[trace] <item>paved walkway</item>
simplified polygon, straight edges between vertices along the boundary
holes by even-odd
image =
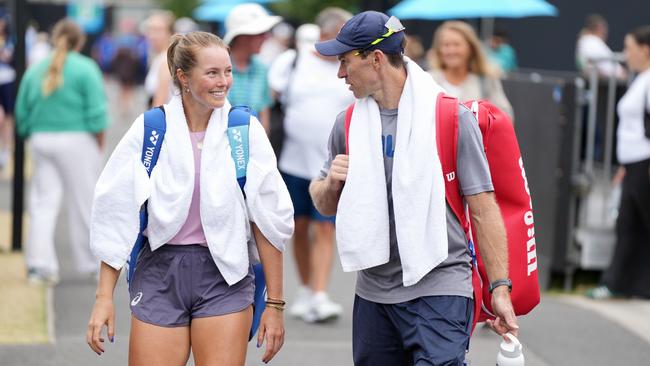
[[[617,301],[597,302],[574,296],[554,296],[546,295],[531,316],[520,318],[522,330],[520,334],[528,366],[611,365],[619,364],[642,365],[650,358],[650,341],[645,330],[650,324],[650,301]],[[22,346],[0,346],[0,360],[9,365],[125,365],[127,360],[129,315],[127,292],[124,279],[120,279],[119,285],[115,292],[115,302],[118,313],[116,343],[108,346],[108,350],[103,356],[97,356],[87,348],[84,339],[86,324],[93,302],[95,285],[92,281],[75,278],[72,273],[64,273],[61,284],[54,288],[54,315],[55,331],[54,344]],[[351,365],[351,312],[354,276],[342,273],[336,262],[332,286],[332,297],[345,305],[345,314],[336,322],[320,325],[309,325],[294,319],[286,319],[287,338],[285,346],[272,364],[287,366],[317,365]],[[479,327],[473,336],[469,358],[472,366],[493,365],[500,339],[490,331]],[[286,295],[291,300],[296,285],[295,274],[291,261],[286,258]],[[261,351],[250,345],[247,365],[261,365]]]

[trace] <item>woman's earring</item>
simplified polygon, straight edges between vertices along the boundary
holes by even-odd
[[[188,91],[190,91],[188,86],[185,86],[185,92],[188,93],[190,92]]]

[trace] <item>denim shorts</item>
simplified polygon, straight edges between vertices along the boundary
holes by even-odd
[[[219,271],[207,247],[202,245],[164,245],[152,252],[148,244],[145,244],[138,257],[134,276],[130,286],[130,305],[132,313],[138,320],[159,326],[170,327],[188,326],[193,318],[217,316],[242,311],[253,303],[254,287],[254,275],[251,269],[246,277],[230,287]]]
[[[354,302],[353,317],[353,357],[355,366],[432,365],[464,366],[465,354],[468,348],[472,325],[473,307],[473,299],[459,296],[428,296],[397,304],[380,304],[363,299],[357,295]]]
[[[319,213],[315,207],[309,193],[310,180],[298,177],[285,173],[281,173],[290,195],[294,208],[294,217],[308,217],[316,221],[335,223],[335,216],[324,216]]]

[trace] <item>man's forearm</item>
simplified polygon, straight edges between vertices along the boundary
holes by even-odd
[[[471,218],[473,223],[480,252],[486,267],[486,271],[490,282],[500,279],[508,278],[508,261],[507,238],[505,229],[502,217],[493,192],[487,192],[471,196],[467,196],[466,199],[470,208]]]
[[[335,189],[329,184],[327,179],[321,179],[317,178],[312,181],[309,188],[310,194],[317,210],[323,215],[328,216],[332,216],[336,214],[338,203],[340,197],[341,191],[340,189]]]

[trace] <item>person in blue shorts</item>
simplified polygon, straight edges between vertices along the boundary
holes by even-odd
[[[141,159],[144,129],[143,116],[139,116],[114,151],[96,186],[91,223],[91,249],[102,262],[95,302],[85,338],[93,351],[101,354],[105,351],[102,329],[106,326],[109,341],[114,342],[115,327],[113,293],[120,271],[128,257],[138,232],[140,207],[146,203],[148,214],[148,224],[144,233],[147,239],[137,259],[135,272],[130,284],[131,329],[129,343],[129,365],[186,365],[191,350],[196,365],[244,365],[253,312],[254,274],[251,264],[259,251],[266,279],[267,298],[257,337],[258,348],[266,340],[267,346],[261,361],[269,362],[282,346],[284,340],[283,309],[283,250],[293,232],[293,210],[289,194],[276,167],[275,157],[264,130],[256,118],[251,116],[249,130],[249,160],[243,193],[238,183],[227,132],[230,104],[227,98],[232,82],[232,67],[227,45],[216,36],[203,31],[174,36],[167,52],[167,62],[172,80],[179,92],[164,106],[166,129],[158,160],[149,177]],[[160,134],[151,134],[149,140],[160,143]]]
[[[404,28],[397,19],[378,12],[368,11],[356,15],[345,24],[335,39],[317,43],[315,48],[323,55],[339,57],[338,77],[344,79],[357,99],[346,134],[346,111],[337,117],[329,139],[329,157],[318,178],[312,181],[310,191],[316,207],[325,215],[337,214],[337,244],[344,271],[358,271],[353,316],[353,357],[355,365],[463,365],[473,323],[473,311],[471,259],[463,228],[445,201],[445,187],[436,144],[436,96],[444,90],[414,62],[403,56]],[[459,122],[456,178],[469,208],[492,285],[492,301],[496,319],[489,323],[498,333],[517,332],[518,328],[509,293],[506,234],[495,198],[478,125],[471,111],[459,105]]]
[[[274,62],[269,73],[269,83],[274,91],[281,93],[285,108],[283,149],[278,159],[278,165],[292,198],[295,215],[295,228],[293,240],[293,252],[300,282],[300,287],[288,310],[290,315],[308,322],[323,322],[337,318],[343,311],[342,306],[331,299],[327,293],[334,253],[335,218],[321,215],[314,206],[309,193],[309,182],[318,175],[323,162],[327,156],[327,138],[337,113],[355,100],[344,82],[336,77],[338,63],[335,57],[318,55],[312,43],[284,52]],[[341,8],[325,8],[315,19],[322,40],[330,39],[336,35],[344,23],[353,16]]]

